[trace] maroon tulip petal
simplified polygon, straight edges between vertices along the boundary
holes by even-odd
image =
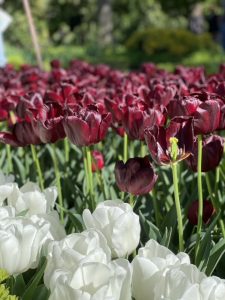
[[[89,145],[90,137],[90,132],[88,124],[83,120],[78,117],[74,116],[70,116],[66,118],[65,118],[63,122],[63,125],[66,135],[71,142],[72,143],[78,146],[87,146]]]
[[[217,101],[211,100],[209,100],[199,105],[194,115],[194,128],[195,134],[207,134],[211,133],[216,130],[219,126],[220,118],[220,107]]]
[[[221,137],[216,135],[213,135],[203,140],[202,157],[202,170],[203,172],[207,172],[215,169],[219,164],[221,160],[223,155],[224,143],[224,138]],[[198,149],[198,145],[197,140],[194,144],[193,151],[193,155],[190,156],[187,161],[189,167],[195,172],[197,172],[197,165]]]
[[[163,127],[153,126],[153,127],[149,129],[145,129],[145,139],[149,149],[151,155],[154,161],[155,161],[159,164],[169,164],[170,162],[170,158],[167,152],[166,132],[166,131]]]
[[[0,132],[0,142],[6,144],[10,145],[14,147],[19,147],[24,145],[20,143],[12,133],[6,132]]]
[[[193,202],[192,201],[190,208],[189,206],[188,215],[189,222],[193,225],[197,225],[198,221],[198,200],[197,200]],[[206,200],[204,200],[203,203],[203,221],[206,225],[207,224],[214,213],[215,211],[213,206],[211,202]]]
[[[40,138],[36,135],[34,131],[31,123],[27,122],[19,122],[21,123],[16,123],[13,128],[13,133],[16,137],[19,142],[24,146],[29,145],[36,145],[41,144],[41,142]]]
[[[46,122],[36,121],[32,122],[33,127],[36,134],[39,137],[43,144],[44,143],[54,143],[59,140],[64,138],[65,137],[65,133],[62,122],[63,121],[63,117],[57,117],[59,118],[55,118],[44,121]]]
[[[116,182],[118,186],[121,191],[128,192],[134,195],[143,195],[149,193],[152,189],[157,179],[157,175],[155,174],[151,164],[150,163],[147,156],[143,158],[138,157],[129,159],[124,165],[123,161],[118,161],[115,166],[115,174]]]
[[[102,116],[102,120],[99,127],[98,139],[97,143],[98,142],[104,139],[108,130],[109,126],[110,126],[112,121],[112,117],[111,113],[109,113],[107,114]]]

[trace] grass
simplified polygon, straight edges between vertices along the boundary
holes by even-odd
[[[163,53],[152,56],[144,56],[143,53],[133,52],[129,52],[123,47],[116,47],[105,50],[104,51],[98,48],[98,46],[94,47],[93,46],[85,48],[83,47],[73,45],[75,46],[51,46],[45,49],[42,49],[43,54],[44,66],[47,71],[49,68],[49,61],[56,58],[61,60],[64,65],[68,65],[69,61],[73,59],[79,59],[88,61],[88,62],[96,64],[101,63],[107,64],[113,67],[126,70],[131,69],[136,69],[142,63],[147,61],[156,63],[160,67],[170,71],[174,69],[176,65],[181,64],[187,66],[205,66],[208,73],[213,73],[217,71],[220,64],[225,62],[224,50],[218,49],[215,53],[206,49],[201,51],[197,51],[187,56],[180,58],[167,56],[168,54]],[[9,63],[10,63],[17,67],[22,64],[26,63],[35,64],[35,57],[33,51],[29,52],[17,47],[17,48],[7,44],[6,47],[6,52]]]

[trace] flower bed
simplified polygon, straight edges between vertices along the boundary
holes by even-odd
[[[155,299],[225,299],[224,263],[225,243],[224,208],[225,167],[223,163],[224,144],[223,131],[225,127],[224,107],[225,99],[225,65],[221,66],[218,73],[207,76],[202,68],[185,68],[179,65],[172,74],[151,64],[143,64],[139,71],[125,72],[111,69],[105,65],[94,66],[82,61],[73,61],[67,69],[62,68],[58,60],[51,62],[51,69],[48,73],[28,64],[17,71],[9,65],[0,70],[0,113],[1,125],[0,140],[3,145],[0,166],[5,172],[16,175],[16,183],[11,176],[0,175],[0,296],[2,290],[6,299],[68,299],[93,300],[108,299],[119,300],[134,299],[138,300]]]

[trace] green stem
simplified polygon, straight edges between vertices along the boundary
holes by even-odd
[[[145,148],[145,143],[141,141],[141,157],[144,157],[146,153]]]
[[[126,133],[124,133],[124,137],[123,142],[124,140],[123,149],[123,158],[124,164],[127,160],[128,158],[128,137]]]
[[[123,142],[123,160],[125,164],[128,158],[128,137],[126,133],[124,133]],[[121,192],[121,199],[124,200],[125,196],[125,192]]]
[[[134,206],[134,195],[132,194],[130,194],[129,203],[133,209]]]
[[[160,217],[158,207],[156,193],[156,191],[153,187],[153,190],[151,192],[153,204],[154,211],[155,213],[155,217],[156,225],[159,229],[160,221]]]
[[[179,246],[179,251],[183,251],[184,249],[183,230],[183,225],[181,208],[180,204],[179,193],[178,183],[177,170],[177,164],[178,163],[175,162],[171,163],[171,165],[173,178],[174,192],[175,203],[177,215],[178,223],[178,228]]]
[[[92,210],[93,209],[95,208],[94,193],[93,177],[92,168],[92,161],[91,152],[89,147],[86,147],[87,163],[87,167],[89,180],[89,184],[90,190],[89,188],[91,202],[92,206]]]
[[[64,144],[65,158],[65,162],[68,163],[69,161],[69,153],[70,149],[68,140],[66,137],[64,140]]]
[[[64,223],[64,212],[63,210],[64,206],[63,202],[62,191],[60,177],[60,172],[59,168],[58,163],[56,152],[56,148],[55,144],[52,144],[53,152],[52,158],[53,160],[54,167],[56,179],[57,188],[58,190],[58,194],[60,209],[60,218],[62,223]]]
[[[202,136],[200,135],[198,135],[198,156],[197,169],[198,175],[197,173],[198,189],[198,204],[199,202],[198,209],[198,217],[197,232],[197,236],[195,252],[195,260],[197,257],[198,253],[200,244],[201,236],[202,225],[203,209],[203,201],[202,182]]]
[[[101,171],[97,169],[97,171],[96,169],[98,183],[102,192],[104,196],[105,201],[107,199],[107,195],[106,192],[103,178],[102,173]]]
[[[214,187],[215,195],[216,195],[218,190],[218,186],[220,178],[220,168],[219,165],[216,169],[215,184],[215,189]]]
[[[215,209],[216,213],[219,213],[219,207],[218,207],[215,195],[213,195],[212,190],[211,184],[210,181],[209,176],[206,172],[205,176],[207,188],[210,196],[210,198],[212,202]],[[223,238],[225,238],[225,226],[223,221],[220,216],[219,222],[221,229],[221,233],[222,231]]]
[[[8,167],[8,171],[9,173],[13,172],[13,165],[12,161],[11,146],[7,144],[6,143],[7,158]]]
[[[41,189],[44,190],[44,181],[43,176],[40,165],[40,161],[39,161],[35,146],[34,145],[30,145],[33,159],[35,163],[36,167],[37,175],[38,173],[39,182]]]
[[[86,184],[86,195],[90,194],[89,193],[90,188],[89,181],[88,167],[87,162],[86,148],[84,147],[82,148],[83,156],[83,160],[85,172]]]

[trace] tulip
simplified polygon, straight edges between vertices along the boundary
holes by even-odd
[[[60,106],[52,103],[45,107],[46,112],[44,117],[42,117],[42,115],[33,116],[32,119],[32,124],[33,130],[35,133],[40,139],[42,143],[54,143],[59,140],[64,138],[65,136],[65,132],[63,126],[63,122],[64,116],[62,115],[62,111]]]
[[[157,175],[155,174],[151,164],[147,156],[143,158],[139,157],[131,158],[125,163],[122,161],[117,161],[115,167],[115,175],[116,183],[120,190],[124,192],[128,192],[134,195],[143,195],[149,193],[152,189],[157,179]]]
[[[59,275],[59,282],[52,290],[49,300],[56,300],[60,299],[71,300],[104,300],[108,299],[119,300],[131,300],[131,268],[129,262],[124,259],[118,259],[106,265],[98,262],[87,263],[80,266],[69,274],[60,270],[58,271]]]
[[[171,146],[171,138],[175,138],[177,141],[176,161],[179,161],[187,158],[192,152],[193,145],[194,141],[193,124],[192,119],[187,117],[177,118],[172,119],[168,127],[167,128],[156,126],[154,126],[145,130],[145,139],[149,149],[151,155],[154,161],[161,165],[162,164],[170,164],[173,160],[173,150]]]
[[[0,174],[0,206],[2,206],[5,200],[13,191],[15,183],[14,182],[14,177],[13,175],[5,176],[1,171]]]
[[[195,266],[191,264],[189,265],[184,265],[184,264],[176,267],[170,268],[165,272],[159,272],[154,278],[154,282],[151,282],[150,287],[154,288],[154,296],[150,299],[166,299],[181,300],[198,299],[211,300],[224,299],[225,295],[225,284],[224,280],[214,276],[208,277],[203,273]],[[144,300],[144,298],[138,297],[137,300]]]
[[[202,170],[203,172],[207,172],[215,169],[219,164],[222,158],[223,154],[224,142],[224,138],[221,137],[216,135],[212,135],[203,139],[202,154]],[[195,172],[197,172],[197,165],[198,147],[197,142],[195,139],[193,150],[193,155],[189,156],[188,160],[187,158],[187,163],[190,168]]]
[[[47,235],[48,237],[49,226],[47,223],[41,224],[36,224],[30,220],[22,218],[8,218],[0,221],[0,268],[5,270],[11,275],[16,275],[24,272],[31,268],[37,268],[41,254],[42,247],[46,241]]]
[[[208,223],[215,211],[215,210],[211,202],[206,200],[204,200],[203,203],[203,221],[206,225]],[[197,225],[198,221],[198,200],[192,202],[189,208],[188,213],[188,218],[191,224],[193,225]]]
[[[34,145],[41,144],[41,142],[40,138],[36,135],[30,122],[22,121],[23,122],[19,122],[14,125],[13,126],[12,133],[8,132],[0,132],[0,142],[6,144],[8,144],[14,147],[24,147],[28,145]]]
[[[107,244],[105,237],[98,231],[91,229],[92,230],[87,230],[80,233],[74,233],[67,236],[60,241],[49,244],[48,251],[47,260],[47,264],[44,276],[44,281],[46,286],[52,290],[58,281],[57,276],[59,270],[65,270],[65,272],[77,269],[80,266],[86,263],[97,262],[105,264],[109,263],[111,256],[111,252]]]
[[[128,204],[124,203],[120,200],[108,200],[98,204],[96,208],[92,214],[88,209],[85,209],[83,213],[83,218],[86,228],[93,228],[99,230],[105,237],[110,248],[112,252],[112,257],[124,257],[130,254],[135,250],[139,243],[140,237],[140,228],[139,217],[133,212],[132,207]]]
[[[16,209],[16,213],[19,214],[26,211],[26,216],[30,216],[36,214],[46,214],[53,210],[57,196],[57,192],[56,187],[51,187],[47,188],[42,192],[37,184],[30,182],[28,182],[20,188],[15,184],[11,193],[7,198],[7,203]]]
[[[156,291],[155,287],[157,283],[163,284],[163,274],[170,268],[175,266],[186,265],[190,265],[190,260],[188,255],[182,252],[181,252],[176,255],[174,254],[167,248],[158,244],[155,240],[149,240],[144,247],[140,248],[137,255],[134,259],[132,263],[133,269],[132,284],[133,290],[133,295],[136,300],[157,299],[164,299],[162,298],[155,298],[154,295]],[[163,288],[158,287],[159,291]],[[167,299],[175,299],[169,297]],[[157,276],[158,273],[161,276]]]
[[[133,140],[135,139],[140,140],[144,140],[144,129],[147,127],[151,127],[154,125],[163,125],[165,120],[165,119],[163,115],[159,110],[153,109],[145,110],[139,109],[136,107],[130,107],[125,113],[124,115],[123,124],[125,130],[128,135],[129,138]]]
[[[209,100],[200,104],[195,112],[193,116],[194,118],[194,131],[196,135],[201,134],[208,134],[218,129],[220,120],[220,106],[218,102],[218,101],[213,100]]]
[[[177,90],[175,86],[166,86],[162,84],[156,84],[151,91],[149,95],[150,99],[153,101],[154,105],[162,105],[166,107],[175,96],[176,94],[176,90]]]
[[[109,113],[102,115],[99,113],[96,107],[92,105],[85,109],[81,109],[80,112],[74,115],[65,117],[63,124],[66,135],[70,141],[74,144],[78,146],[87,146],[98,143],[99,141],[103,140],[111,123],[111,114]]]
[[[167,107],[168,110],[168,114],[170,118],[178,117],[189,116],[193,115],[197,109],[197,108],[201,103],[201,101],[195,97],[188,96],[181,99],[177,99],[170,101],[170,102]]]
[[[99,151],[95,150],[93,151],[92,152],[92,158],[93,156],[92,165],[92,172],[97,172],[95,171],[100,170],[104,168],[104,159],[103,154]]]

